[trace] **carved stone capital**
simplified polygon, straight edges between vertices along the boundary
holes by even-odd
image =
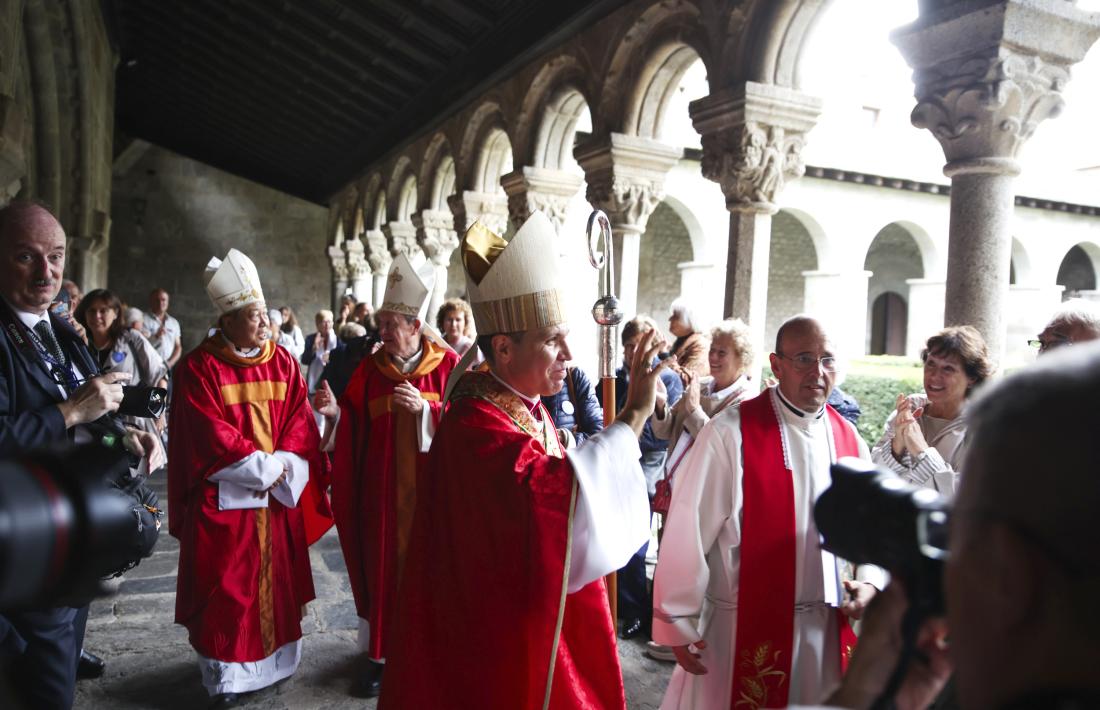
[[[573,173],[559,170],[524,166],[522,169],[502,176],[501,183],[508,197],[508,213],[513,225],[518,229],[529,218],[533,211],[540,210],[548,216],[556,229],[560,229],[565,220],[569,204],[580,188],[583,178]]]
[[[694,126],[701,135],[703,153],[701,166],[704,176],[720,184],[727,201],[727,209],[773,212],[778,196],[787,181],[801,176],[805,170],[802,154],[805,134],[814,126],[821,109],[821,100],[786,88],[747,82],[737,88],[714,94],[691,103],[690,110]]]
[[[682,150],[650,139],[612,133],[607,142],[579,147],[575,154],[578,162],[584,170],[587,185],[586,198],[592,205],[605,211],[615,226],[627,226],[640,232],[644,231],[648,218],[657,204],[664,199],[664,181],[667,174],[682,156]]]
[[[392,262],[392,256],[390,252],[387,237],[382,230],[373,229],[365,232],[364,237],[367,249],[367,260],[373,273],[377,275],[386,275]]]
[[[416,237],[416,227],[410,222],[390,222],[381,228],[387,239],[391,255],[396,256],[402,253],[411,257],[419,250]]]
[[[366,257],[364,243],[359,239],[350,239],[345,241],[344,245],[345,261],[346,265],[345,272],[345,278],[350,278],[357,281],[370,275],[371,269]]]
[[[508,213],[507,197],[503,194],[497,193],[484,193],[472,191],[465,191],[460,195],[453,195],[447,198],[450,207],[454,216],[454,227],[457,233],[463,234],[474,222],[479,220],[487,227],[495,233],[503,235],[507,229]]]
[[[1070,77],[1070,67],[1083,58],[1100,32],[1100,21],[1069,3],[1006,1],[981,9],[965,3],[926,3],[919,21],[894,33],[892,39],[914,71],[916,105],[910,118],[915,126],[931,131],[943,148],[948,164],[944,171],[950,175],[962,171],[1013,174],[1019,170],[1013,159],[1041,121],[1058,116],[1064,105],[1062,92]]]
[[[335,281],[340,281],[347,282],[349,270],[344,250],[338,246],[329,246],[327,252],[333,272]]]
[[[438,210],[423,210],[412,215],[412,221],[416,229],[416,239],[426,256],[437,266],[447,266],[450,261],[451,255],[459,243],[454,225],[454,217],[452,213]]]

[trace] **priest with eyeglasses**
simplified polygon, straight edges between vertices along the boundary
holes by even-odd
[[[836,377],[836,355],[821,324],[805,315],[788,319],[779,330],[769,364],[779,384],[715,416],[701,432],[680,468],[661,544],[654,580],[653,640],[673,648],[678,663],[661,708],[676,709],[785,707],[789,704],[816,703],[837,681],[856,641],[847,618],[857,618],[883,582],[881,569],[862,566],[855,575],[850,565],[822,549],[813,514],[815,500],[830,484],[830,464],[843,456],[869,457],[869,450],[852,425],[826,404]]]

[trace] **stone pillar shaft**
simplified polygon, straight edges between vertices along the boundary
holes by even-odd
[[[731,211],[726,273],[726,287],[723,313],[725,317],[740,318],[762,335],[766,316],[767,293],[772,215],[772,211],[764,209],[740,209]]]
[[[952,183],[944,325],[972,325],[982,332],[992,353],[1000,354],[1003,350],[1003,312],[1008,290],[1011,254],[1011,224],[1014,208],[1013,176],[982,173],[954,175]]]

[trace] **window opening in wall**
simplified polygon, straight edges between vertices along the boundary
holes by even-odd
[[[875,300],[872,307],[871,340],[870,355],[905,355],[908,313],[907,304],[900,294],[888,291],[879,295]]]

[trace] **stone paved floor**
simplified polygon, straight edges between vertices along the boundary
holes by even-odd
[[[204,708],[208,701],[184,628],[172,623],[178,551],[178,543],[163,530],[154,555],[124,576],[116,595],[92,603],[85,647],[109,660],[104,678],[78,682],[75,706],[78,710],[139,708],[157,710]],[[375,702],[351,698],[347,693],[356,663],[355,640],[356,616],[335,529],[310,549],[317,599],[309,605],[303,624],[304,644],[302,665],[293,677],[280,685],[253,693],[242,707],[272,709],[316,709],[375,708]],[[643,654],[644,643],[633,640],[619,642],[629,709],[652,710],[658,709],[672,666],[652,660]],[[162,501],[166,499],[163,478],[154,485]]]

